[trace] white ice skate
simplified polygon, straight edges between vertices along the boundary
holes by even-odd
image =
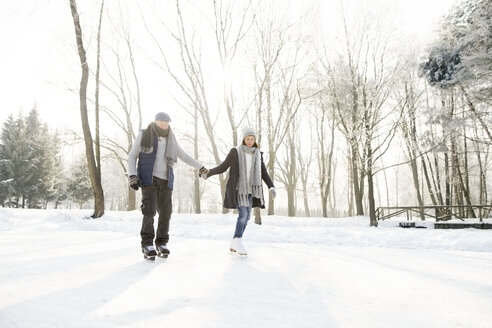
[[[232,255],[237,255],[242,257],[246,257],[247,256],[247,252],[245,248],[242,243],[242,238],[234,238],[231,242],[230,247],[230,251]]]

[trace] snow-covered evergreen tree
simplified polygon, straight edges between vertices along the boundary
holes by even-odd
[[[28,185],[25,186],[26,190],[27,206],[30,208],[34,208],[38,207],[39,200],[42,196],[44,189],[40,186],[43,184],[43,180],[46,173],[44,169],[44,158],[43,153],[46,146],[45,139],[41,130],[42,128],[36,108],[33,108],[25,120],[26,130],[26,138],[25,142],[27,143],[29,151],[26,155],[30,164],[29,171],[31,178]]]
[[[45,181],[49,183],[46,189],[46,194],[43,198],[45,203],[54,202],[54,207],[57,208],[59,203],[60,203],[68,198],[68,194],[66,184],[66,176],[64,172],[63,162],[61,156],[61,144],[57,131],[53,134],[49,135],[47,142],[48,146],[45,154],[47,158],[47,165],[49,168],[47,177]]]
[[[29,137],[26,124],[22,115],[20,115],[15,121],[13,126],[8,126],[9,130],[3,135],[4,154],[6,161],[6,178],[11,179],[10,188],[12,198],[8,201],[15,207],[25,207],[26,196],[27,196],[31,189],[32,169],[33,165],[30,161],[33,157],[32,149],[30,147]]]
[[[5,206],[37,208],[46,207],[48,202],[56,199],[59,171],[62,171],[59,147],[60,143],[56,135],[51,134],[47,126],[40,121],[37,110],[33,109],[28,116],[24,118],[21,113],[16,120],[11,115],[3,125],[1,138],[0,155],[0,203]]]
[[[442,20],[438,38],[439,42],[432,45],[428,61],[422,65],[430,84],[438,84],[442,87],[458,83],[480,99],[489,99],[492,92],[492,49],[492,6],[490,0],[465,0],[458,5]]]
[[[420,66],[430,84],[443,88],[453,87],[447,94],[451,97],[456,90],[463,97],[471,118],[481,126],[484,136],[492,143],[492,132],[489,127],[492,123],[489,108],[491,104],[492,90],[492,9],[491,0],[464,0],[451,11],[442,21],[438,41],[432,45],[428,61]]]
[[[45,207],[48,200],[52,200],[55,196],[56,192],[55,185],[58,172],[57,165],[59,161],[59,143],[58,138],[50,133],[46,124],[40,122],[37,110],[34,108],[29,114],[26,120],[26,124],[29,137],[28,140],[31,157],[31,171],[32,176],[28,196],[28,206],[32,208]]]
[[[79,204],[80,208],[82,208],[83,204],[92,198],[93,194],[92,189],[89,178],[89,174],[85,158],[81,158],[70,170],[69,176],[67,178],[67,189],[69,198]]]
[[[11,114],[3,125],[2,129],[0,147],[0,201],[3,206],[7,205],[10,206],[10,201],[12,196],[14,192],[13,187],[13,174],[11,156],[10,157],[12,147],[10,134],[15,127],[15,120]]]
[[[469,89],[471,94],[480,99],[489,99],[492,92],[492,48],[492,2],[489,0],[465,0],[459,5],[443,20],[441,34],[443,42],[454,48],[459,54],[461,58],[460,71],[456,78]]]

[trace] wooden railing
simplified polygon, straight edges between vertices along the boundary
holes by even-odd
[[[479,218],[480,222],[483,222],[483,218],[489,218],[492,212],[492,205],[462,205],[464,206],[456,205],[451,206],[441,205],[434,206],[409,206],[387,207],[378,207],[376,210],[376,218],[379,220],[385,220],[397,216],[405,215],[408,221],[413,220],[414,215],[419,219],[425,219],[427,217],[433,218],[437,221],[445,221],[453,219],[458,219],[463,220],[475,217],[475,218]]]

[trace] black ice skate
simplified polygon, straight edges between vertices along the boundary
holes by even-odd
[[[165,246],[167,245],[157,245],[157,256],[164,259],[168,258],[168,257],[170,253],[169,249]]]
[[[151,261],[154,261],[157,254],[155,249],[153,245],[147,245],[142,247],[142,253],[144,254],[144,258]]]

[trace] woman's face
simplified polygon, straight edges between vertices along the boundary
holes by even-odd
[[[169,122],[165,121],[160,121],[156,120],[155,122],[158,127],[165,130],[169,128]]]
[[[245,143],[247,147],[252,147],[254,145],[255,141],[255,137],[253,136],[246,136],[244,140]]]

